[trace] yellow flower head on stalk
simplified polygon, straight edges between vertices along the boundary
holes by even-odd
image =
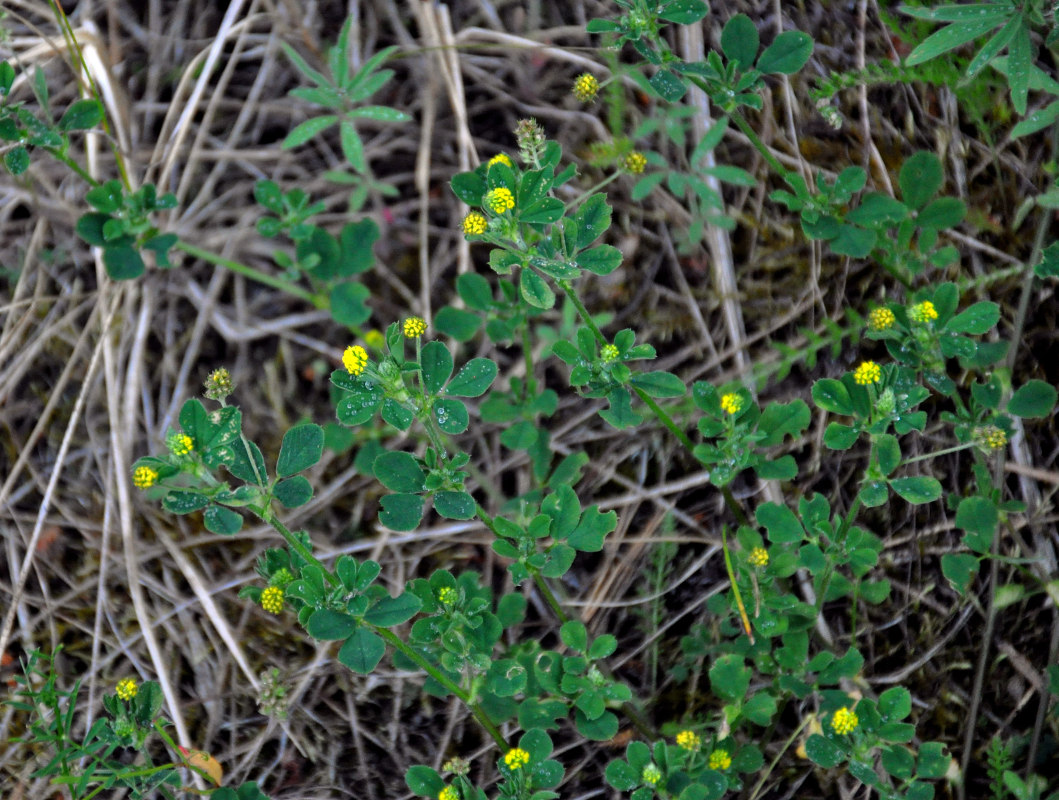
[[[439,589],[437,594],[438,600],[442,605],[451,606],[455,604],[457,599],[457,593],[455,589],[446,586]]]
[[[138,692],[138,684],[133,678],[125,678],[118,682],[115,689],[116,693],[121,700],[127,702],[135,698]]]
[[[845,735],[854,731],[858,725],[859,721],[857,715],[847,707],[839,708],[834,714],[831,721],[831,725],[834,732],[840,735]]]
[[[624,167],[629,173],[636,174],[640,174],[644,172],[647,164],[647,159],[643,154],[637,151],[634,151],[625,156],[623,163]]]
[[[154,485],[158,479],[158,472],[152,468],[147,466],[138,466],[133,472],[133,482],[136,487],[140,489],[146,489]]]
[[[708,760],[708,765],[710,769],[717,770],[726,770],[731,767],[732,759],[727,750],[723,749],[718,749],[711,753]]]
[[[284,596],[284,590],[275,586],[269,586],[262,592],[260,601],[263,609],[267,612],[276,615],[280,614],[283,608]]]
[[[419,317],[409,317],[403,321],[403,333],[406,338],[419,338],[426,332],[427,326],[424,320]]]
[[[1004,448],[1008,442],[1007,434],[1001,429],[993,425],[989,425],[976,430],[976,437],[983,447],[992,450],[998,450]]]
[[[528,764],[530,760],[530,756],[528,752],[520,748],[514,748],[504,755],[504,763],[510,770],[514,771],[519,769]]]
[[[924,301],[917,304],[913,305],[909,311],[909,316],[912,321],[919,323],[928,323],[938,318],[938,313],[934,305],[931,301]]]
[[[484,198],[484,205],[498,215],[515,208],[515,200],[511,191],[505,187],[498,187],[488,192]]]
[[[438,796],[438,800],[459,800],[459,795],[456,789],[453,785],[446,785],[440,792]]]
[[[191,437],[184,433],[172,433],[167,439],[167,446],[171,454],[178,457],[184,456],[192,452],[194,448],[194,443]]]
[[[348,373],[352,375],[357,376],[363,373],[368,363],[368,355],[364,348],[358,345],[353,345],[346,348],[342,358],[342,362]]]
[[[490,167],[500,162],[510,168],[514,168],[513,162],[508,155],[501,153],[496,155],[488,161],[487,167]]]
[[[726,393],[721,398],[720,403],[722,410],[731,415],[737,414],[744,408],[744,400],[738,393]]]
[[[697,751],[701,745],[701,739],[698,734],[691,730],[682,730],[676,734],[676,744],[682,749],[691,752]]]
[[[881,367],[873,361],[865,361],[860,364],[854,372],[853,376],[856,383],[860,385],[869,385],[879,383],[881,379]]]
[[[576,78],[571,91],[580,102],[589,102],[595,98],[599,88],[599,82],[594,76],[588,73],[584,73]]]
[[[485,233],[488,226],[488,222],[485,216],[477,212],[471,212],[463,219],[462,226],[465,235],[481,235]]]
[[[870,330],[878,332],[885,331],[891,328],[896,323],[896,318],[893,312],[889,309],[885,307],[879,307],[872,310],[868,317],[868,326]]]
[[[653,763],[649,763],[643,770],[641,776],[644,783],[653,786],[657,785],[661,780],[663,776],[662,772],[658,766]]]
[[[762,547],[754,547],[751,551],[748,557],[748,561],[752,566],[762,568],[768,565],[769,561],[769,555],[767,550]]]
[[[228,370],[224,368],[218,368],[209,374],[204,384],[204,394],[209,399],[218,400],[222,400],[232,393],[235,388]]]
[[[607,344],[602,347],[600,352],[601,360],[605,363],[610,363],[614,361],[619,357],[620,353],[619,349],[614,344]]]

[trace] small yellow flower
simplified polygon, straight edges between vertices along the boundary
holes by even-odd
[[[914,322],[925,323],[938,319],[938,313],[934,305],[931,301],[923,301],[911,307],[909,311],[909,316]]]
[[[504,755],[504,764],[511,770],[518,770],[530,762],[530,756],[528,752],[520,748],[514,748]]]
[[[152,468],[147,466],[138,466],[133,473],[133,482],[136,487],[142,489],[146,489],[152,486],[157,482],[158,476],[158,472]]]
[[[676,734],[676,744],[682,749],[688,751],[697,751],[701,745],[701,739],[698,734],[691,730],[682,730]]]
[[[133,678],[125,678],[118,682],[115,689],[116,693],[121,700],[127,702],[135,698],[138,692],[138,684]]]
[[[978,429],[976,432],[976,437],[981,444],[988,449],[997,450],[1004,448],[1008,442],[1007,434],[1001,429],[993,425],[989,425]]]
[[[229,371],[224,368],[218,368],[209,374],[204,384],[204,393],[207,398],[215,400],[221,400],[225,398],[233,392],[234,386]]]
[[[498,187],[488,192],[485,196],[483,204],[497,214],[501,214],[514,208],[515,204],[515,200],[511,191],[505,187]]]
[[[647,159],[643,154],[637,151],[633,151],[624,157],[623,165],[628,172],[634,174],[640,174],[644,172],[647,164]]]
[[[456,789],[453,785],[446,785],[440,792],[438,796],[438,800],[459,800],[459,795]]]
[[[748,557],[748,562],[753,566],[762,568],[768,565],[769,561],[769,555],[767,550],[762,547],[754,547],[751,551]]]
[[[723,411],[731,415],[737,414],[744,408],[744,400],[738,393],[726,393],[721,398],[720,404]]]
[[[487,167],[490,167],[500,162],[510,168],[514,167],[513,163],[509,156],[503,153],[499,153],[488,161]]]
[[[368,362],[368,355],[364,348],[358,345],[353,345],[346,348],[343,355],[342,360],[344,366],[351,375],[359,375],[364,372]]]
[[[732,758],[726,749],[718,749],[711,753],[708,760],[708,765],[710,769],[717,770],[725,770],[729,769],[732,763]]]
[[[385,345],[385,335],[380,331],[376,329],[371,329],[364,334],[364,338],[366,345],[374,350],[382,350]]]
[[[889,309],[885,307],[878,307],[870,312],[868,319],[868,326],[871,331],[884,331],[889,329],[894,325],[896,318],[893,312]]]
[[[284,596],[284,590],[275,586],[269,586],[261,593],[261,605],[263,609],[269,613],[276,615],[280,614],[283,608]]]
[[[577,99],[581,102],[588,102],[595,98],[599,88],[599,82],[594,76],[588,73],[584,73],[577,77],[572,88],[572,92]]]
[[[850,733],[856,729],[859,721],[857,715],[848,708],[844,707],[837,710],[834,714],[831,721],[831,725],[834,732],[840,735],[845,735]]]
[[[472,212],[465,217],[462,224],[463,232],[467,235],[482,235],[487,231],[488,222],[485,216],[477,212]]]
[[[419,317],[410,317],[404,320],[403,327],[403,333],[406,338],[419,338],[426,332],[427,326],[424,320]]]
[[[614,361],[619,357],[620,353],[619,349],[614,344],[606,344],[601,349],[601,360],[605,363],[609,363]]]
[[[881,379],[881,367],[876,363],[872,361],[865,361],[860,364],[854,372],[853,376],[856,383],[860,385],[867,385],[879,383]]]
[[[659,767],[653,763],[649,763],[642,771],[641,778],[644,783],[653,786],[657,785],[661,780],[663,775]]]
[[[451,606],[455,604],[457,599],[457,591],[451,587],[446,586],[438,590],[437,596],[440,603],[447,606]]]
[[[173,433],[167,439],[167,446],[171,454],[178,457],[186,455],[193,451],[194,447],[194,443],[191,437],[184,433]]]

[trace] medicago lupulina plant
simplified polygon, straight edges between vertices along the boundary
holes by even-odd
[[[883,797],[926,800],[952,767],[943,743],[918,740],[907,687],[874,690],[857,645],[858,606],[887,602],[892,585],[876,571],[885,542],[864,517],[886,503],[947,504],[965,548],[941,557],[941,571],[959,595],[967,594],[984,560],[997,554],[997,534],[1024,506],[1006,495],[996,464],[1023,420],[1044,417],[1055,409],[1056,391],[1040,379],[1011,386],[1007,344],[993,336],[1002,313],[995,301],[966,301],[980,286],[938,277],[959,263],[959,252],[943,236],[967,216],[965,201],[944,195],[943,163],[930,151],[909,154],[897,172],[897,192],[867,191],[868,172],[856,165],[807,179],[782,164],[760,139],[747,115],[759,111],[769,75],[795,75],[812,55],[810,36],[786,31],[762,49],[757,26],[745,15],[731,16],[720,30],[720,49],[691,64],[673,53],[663,33],[667,24],[701,24],[708,10],[699,0],[626,1],[620,15],[588,24],[614,47],[626,45],[644,61],[623,68],[664,101],[677,104],[691,87],[706,92],[721,116],[681,173],[666,170],[662,157],[617,141],[594,150],[613,173],[591,187],[536,120],[519,121],[513,149],[451,178],[452,193],[468,207],[461,233],[486,252],[491,275],[465,273],[454,282],[460,305],[445,306],[430,321],[411,314],[350,341],[330,378],[336,422],[363,434],[356,463],[384,487],[378,522],[395,531],[416,531],[429,516],[480,524],[507,565],[511,585],[501,593],[474,571],[436,570],[390,593],[377,561],[321,557],[310,531],[288,529],[283,510],[304,506],[315,491],[306,474],[325,453],[325,429],[303,422],[286,431],[274,459],[245,435],[228,370],[216,369],[206,381],[205,400],[186,400],[161,452],[135,462],[133,484],[173,514],[200,513],[208,531],[233,536],[248,518],[270,525],[283,541],[258,559],[260,582],[239,593],[281,620],[294,619],[315,641],[334,642],[337,661],[358,675],[372,673],[389,651],[396,667],[426,674],[425,692],[462,701],[492,745],[494,786],[477,784],[462,753],[441,770],[413,765],[405,779],[414,794],[440,800],[555,798],[570,766],[553,757],[557,738],[615,742],[626,719],[630,740],[604,770],[608,785],[634,799],[757,796],[784,752],[796,749],[823,771],[839,767]],[[608,276],[623,265],[621,250],[604,240],[613,223],[606,185],[629,176],[638,196],[689,189],[706,206],[718,195],[704,179],[757,183],[745,170],[704,167],[699,158],[718,144],[730,126],[740,131],[783,185],[769,196],[834,255],[871,261],[890,282],[889,299],[858,311],[856,338],[870,355],[810,387],[825,448],[863,455],[853,499],[796,491],[802,468],[793,452],[815,419],[805,399],[760,403],[750,378],[717,385],[645,368],[658,352],[631,327],[607,333],[606,318],[591,313],[582,288],[588,276]],[[622,643],[611,633],[593,637],[556,591],[582,554],[600,553],[618,524],[617,513],[583,503],[577,488],[590,460],[584,452],[556,453],[550,433],[562,397],[581,397],[615,430],[658,424],[705,473],[727,508],[716,527],[729,584],[705,603],[715,629],[701,647],[711,699],[657,730],[650,697],[638,697],[613,665]],[[369,220],[346,223],[337,237],[312,221],[323,208],[300,189],[259,182],[260,234],[287,237],[294,251],[276,250],[282,280],[216,257],[153,226],[150,215],[176,202],[148,186],[134,192],[117,180],[92,185],[77,229],[118,280],[140,276],[149,250],[163,267],[172,248],[226,266],[331,311],[334,320],[354,333],[371,318],[368,289],[357,277],[371,270],[378,227]],[[295,95],[333,112],[298,125],[283,144],[293,148],[336,126],[357,187],[375,187],[354,120],[404,121],[402,113],[359,104],[390,79],[381,53],[353,75],[346,69],[347,24],[323,74],[289,51],[297,69],[316,85]],[[101,122],[100,106],[74,105],[53,127],[8,99],[14,72],[1,72],[0,137],[19,144],[7,154],[11,172],[25,172],[30,145],[69,161],[69,133]],[[960,43],[1002,24],[1011,30],[1006,71],[1020,114],[1029,88],[1050,92],[1044,79],[1024,78],[1025,32],[1044,18],[995,3],[976,26],[951,8],[913,14],[961,26]],[[525,456],[527,490],[512,498],[479,466],[473,427],[498,426],[502,447]],[[147,729],[163,734],[159,703],[140,701],[121,684],[107,701],[117,745],[143,746]],[[463,344],[483,335],[494,347],[515,348],[523,368],[502,382],[496,357],[472,356]],[[737,499],[732,484],[749,475],[790,488],[789,501]],[[967,475],[948,493],[928,467],[932,459],[959,452]],[[824,606],[848,608],[848,628],[841,644],[825,634]],[[551,615],[546,636],[526,634],[531,593]],[[1054,274],[1056,253],[1039,246],[1031,261],[1041,278]],[[912,61],[943,55],[950,40],[931,37],[914,52]],[[924,441],[929,409],[939,409],[945,445]],[[574,82],[574,95],[588,103],[602,88],[587,72]],[[1050,105],[1019,132],[1028,136],[1057,118]],[[993,60],[1004,46],[992,38],[980,58]],[[553,327],[556,308],[570,324]]]

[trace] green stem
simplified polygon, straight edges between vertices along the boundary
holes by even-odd
[[[74,172],[92,187],[96,187],[101,184],[95,179],[75,161],[65,153],[53,147],[44,147],[43,149],[54,158],[65,165]]]
[[[234,272],[257,282],[280,290],[305,301],[317,308],[324,309],[328,307],[327,301],[319,295],[310,292],[284,279],[270,275],[240,262],[227,259],[191,244],[183,241],[178,241],[174,247],[192,256],[213,264],[224,267]]]
[[[503,751],[508,749],[507,742],[500,731],[468,693],[451,680],[410,646],[388,629],[367,624],[374,632],[416,664],[435,680],[463,702],[490,736]]]
[[[938,457],[977,446],[972,442],[966,443],[927,453],[917,456],[902,460],[901,464],[909,464]]]
[[[577,207],[585,200],[592,195],[626,173],[621,171],[612,174],[606,178],[600,181],[594,186],[588,189],[583,192],[573,200],[565,204],[564,208],[564,212]]]
[[[570,620],[569,616],[565,613],[554,594],[541,574],[537,570],[532,570],[531,573],[535,584],[543,597],[561,624],[564,624]]]
[[[794,180],[795,174],[783,166],[768,148],[741,114],[737,111],[727,112],[729,117],[749,140],[754,148],[759,152],[773,170],[778,175],[800,195],[801,186]]]
[[[260,509],[251,507],[251,510],[265,522],[270,525],[282,535],[289,547],[305,560],[319,568],[332,586],[340,586],[340,580],[318,559],[312,553],[285,525],[276,518],[268,508]]]

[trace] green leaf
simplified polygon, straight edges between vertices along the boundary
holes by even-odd
[[[461,397],[478,397],[485,393],[497,376],[498,370],[496,363],[489,358],[474,358],[467,362],[450,382],[446,388],[446,395]]]
[[[484,177],[475,172],[463,172],[455,175],[450,181],[450,187],[459,200],[472,207],[480,206],[487,187]]]
[[[303,476],[298,475],[278,482],[273,489],[272,496],[287,508],[295,508],[305,504],[311,499],[313,493],[312,484]]]
[[[406,494],[401,493],[384,496],[380,501],[382,508],[379,514],[379,521],[388,528],[397,531],[408,531],[413,530],[418,526],[423,514],[423,498],[417,494]]]
[[[585,511],[578,525],[567,538],[568,543],[576,549],[582,552],[598,552],[602,549],[605,536],[616,528],[617,522],[616,512],[612,511],[602,514],[594,504]]]
[[[729,62],[738,62],[744,71],[753,66],[759,47],[759,36],[756,26],[748,16],[740,13],[731,17],[722,30],[721,39],[722,51]]]
[[[897,494],[910,503],[915,504],[922,504],[939,499],[942,493],[941,483],[937,479],[927,476],[911,476],[893,479],[889,484]]]
[[[1013,14],[1007,21],[982,47],[967,66],[965,73],[965,79],[969,80],[975,76],[991,62],[1011,41],[1022,27],[1023,20],[1021,14]],[[1027,71],[1026,78],[1028,81],[1028,63],[1023,67]]]
[[[461,342],[466,342],[473,338],[482,322],[481,316],[471,311],[467,311],[450,306],[443,306],[434,316],[433,323],[435,328],[440,334],[451,337]]]
[[[386,452],[376,458],[373,467],[376,478],[387,488],[394,492],[405,493],[413,493],[422,491],[424,487],[425,473],[414,456],[404,452]]]
[[[718,657],[714,662],[709,671],[709,676],[714,693],[723,700],[730,703],[735,703],[740,701],[744,698],[749,687],[752,672],[746,665],[743,656],[732,654],[727,654]]]
[[[870,508],[877,507],[885,503],[888,497],[888,488],[885,481],[877,480],[864,481],[858,496],[865,506]]]
[[[624,760],[615,760],[608,763],[605,772],[605,779],[610,786],[622,792],[629,792],[641,784],[640,774]]]
[[[690,25],[702,19],[708,13],[708,5],[702,0],[673,0],[664,5],[658,15],[659,19],[677,24]]]
[[[758,420],[757,431],[765,436],[759,442],[760,447],[770,447],[780,444],[786,436],[797,439],[808,426],[811,419],[810,411],[807,405],[803,400],[798,399],[785,404],[774,402],[769,404],[764,410]]]
[[[434,496],[434,507],[440,515],[448,519],[467,520],[473,518],[476,512],[476,505],[472,496],[466,492],[458,491],[439,491]]]
[[[493,305],[493,292],[488,280],[477,273],[469,272],[459,276],[456,282],[457,292],[469,308],[479,311],[490,311]]]
[[[837,235],[829,241],[830,248],[835,254],[848,256],[852,258],[864,258],[869,255],[876,242],[877,236],[875,231],[862,228],[848,224],[841,224],[838,229]]]
[[[1019,27],[1009,44],[1007,61],[1008,71],[1007,76],[1012,98],[1012,103],[1018,115],[1025,116],[1027,108],[1028,92],[1030,87],[1032,71],[1036,68],[1033,62],[1036,51],[1031,41],[1029,28],[1026,22],[1028,17],[1022,16],[1019,21]],[[993,59],[994,67],[997,59]]]
[[[346,113],[348,118],[359,118],[370,119],[374,121],[387,122],[403,122],[411,119],[407,113],[387,106],[370,105],[355,108]]]
[[[103,226],[110,218],[108,214],[91,212],[81,216],[75,226],[76,233],[90,245],[102,247],[107,243],[103,233]]]
[[[954,49],[983,35],[996,27],[997,18],[984,12],[979,18],[953,23],[935,32],[913,49],[905,60],[905,65],[910,67],[932,59],[944,53]]]
[[[357,629],[357,622],[350,614],[325,608],[314,611],[308,619],[305,625],[306,632],[315,639],[327,641],[346,639]]]
[[[416,765],[408,769],[405,774],[405,782],[412,793],[419,796],[435,799],[445,787],[445,782],[435,770],[423,765]]]
[[[826,447],[835,450],[847,450],[855,444],[859,436],[859,432],[855,428],[832,422],[828,424],[825,430],[823,440]]]
[[[422,602],[416,595],[409,591],[405,591],[396,598],[384,597],[367,611],[364,616],[364,620],[375,626],[389,628],[400,624],[412,618],[422,608]]]
[[[611,226],[611,208],[604,193],[596,193],[589,197],[578,209],[573,218],[577,225],[577,234],[574,244],[575,249],[579,251],[585,248],[606,231]]]
[[[6,153],[4,157],[5,164],[11,174],[17,176],[22,174],[28,169],[30,162],[30,157],[27,149],[23,145],[18,145]]]
[[[899,183],[904,201],[911,208],[917,210],[924,207],[927,203],[940,189],[943,183],[943,170],[940,160],[933,152],[919,151],[906,160],[902,166],[899,175]]]
[[[899,466],[901,459],[901,450],[898,441],[894,436],[887,434],[881,434],[875,438],[875,446],[879,467],[885,477],[890,474]]]
[[[977,496],[962,498],[958,507],[955,521],[956,527],[967,532],[962,540],[972,550],[978,553],[985,554],[989,553],[995,536],[999,520],[996,505],[988,498]]]
[[[322,455],[324,438],[323,429],[318,425],[308,423],[295,426],[287,431],[283,438],[277,465],[277,476],[286,477],[302,471],[311,467],[319,461]]]
[[[631,394],[623,387],[617,387],[607,393],[606,398],[610,404],[610,408],[599,412],[600,417],[613,427],[619,430],[636,426],[642,422],[642,416],[633,410],[631,404]]]
[[[792,480],[797,477],[798,472],[797,463],[792,455],[787,454],[773,460],[766,460],[757,464],[752,468],[761,480]]]
[[[687,391],[684,383],[676,376],[668,372],[658,371],[634,374],[629,383],[642,390],[652,398],[682,397]]]
[[[103,262],[109,277],[114,280],[128,280],[140,277],[145,272],[145,265],[139,253],[132,247],[125,245],[103,247]]]
[[[205,511],[203,516],[205,527],[213,533],[221,535],[233,535],[239,532],[243,523],[242,515],[230,509],[217,505],[210,505]]]
[[[342,424],[350,426],[362,424],[372,419],[383,403],[384,393],[381,387],[374,382],[350,375],[345,369],[334,370],[331,376],[331,382],[340,388],[349,392],[348,396],[342,398],[336,402],[336,417]]]
[[[359,674],[370,674],[381,660],[385,652],[385,645],[383,641],[378,635],[364,627],[360,627],[344,642],[338,653],[338,660],[353,671]]]
[[[433,404],[432,410],[435,421],[443,432],[454,435],[462,433],[467,430],[469,423],[469,415],[466,407],[460,400],[453,398],[438,398]]]
[[[546,197],[535,201],[528,206],[518,211],[518,217],[519,221],[526,224],[541,225],[553,223],[562,218],[564,211],[564,204],[558,198]]]
[[[311,118],[296,126],[287,136],[281,145],[281,149],[291,149],[304,143],[338,122],[338,117],[334,115],[323,115],[325,116]]]
[[[96,99],[82,99],[71,104],[59,121],[57,126],[61,131],[84,130],[92,128],[99,124],[103,118],[103,107]]]
[[[1055,387],[1043,381],[1034,379],[1029,381],[1015,391],[1007,406],[1007,412],[1021,418],[1040,418],[1049,415],[1056,405],[1057,395]]]
[[[587,630],[584,624],[578,620],[570,620],[562,625],[560,629],[560,638],[565,645],[578,653],[585,653],[588,648],[588,643]]]
[[[591,741],[607,741],[613,738],[618,732],[619,724],[617,717],[610,711],[605,712],[596,719],[591,720],[579,709],[575,709],[575,726],[580,734]]]
[[[898,685],[885,691],[879,696],[878,709],[884,721],[889,722],[899,721],[907,717],[911,712],[911,696],[909,690]]]
[[[182,515],[196,511],[209,505],[210,501],[207,496],[197,492],[189,491],[171,491],[164,498],[162,504],[165,509],[172,513]]]
[[[601,276],[609,275],[621,264],[623,257],[620,250],[611,245],[604,244],[583,251],[576,256],[575,263],[577,267]]]
[[[679,101],[687,91],[684,83],[671,69],[660,69],[648,81],[649,86],[663,99],[672,103]]]
[[[1011,138],[1017,138],[1035,133],[1052,125],[1059,117],[1059,99],[1029,115],[1013,127],[1010,133]]]
[[[390,398],[386,398],[383,403],[381,411],[381,416],[384,421],[396,428],[403,431],[408,429],[411,425],[415,417],[413,412]]]
[[[452,374],[453,366],[453,359],[445,345],[437,341],[431,341],[423,346],[420,358],[424,387],[429,394],[439,394]]]
[[[876,192],[872,192],[862,196],[860,206],[845,216],[848,222],[860,225],[877,225],[881,224],[899,222],[908,216],[909,210],[904,204],[888,195]]]
[[[814,383],[811,392],[814,403],[823,410],[838,414],[849,416],[853,413],[852,402],[848,390],[840,381],[833,379],[821,379]]]
[[[768,502],[758,506],[755,514],[757,522],[766,528],[770,541],[777,544],[785,543],[800,542],[805,538],[805,532],[794,513],[788,507],[774,503]]]
[[[788,75],[796,73],[806,64],[813,52],[813,39],[807,34],[800,31],[784,31],[777,36],[773,42],[762,53],[757,63],[757,69],[766,74],[783,74]]]
[[[547,310],[554,306],[556,298],[554,293],[545,280],[532,269],[525,267],[521,270],[520,279],[520,291],[524,300],[534,307]]]
[[[805,744],[806,754],[813,763],[825,768],[833,768],[846,761],[846,756],[837,745],[819,734],[811,734]]]
[[[999,322],[1000,312],[999,307],[995,302],[983,301],[974,304],[948,321],[943,329],[948,332],[981,335],[991,330]]]
[[[921,227],[939,230],[954,227],[964,220],[967,212],[966,204],[958,198],[952,197],[942,197],[928,203],[917,215],[916,221]]]
[[[977,557],[966,553],[955,554],[947,553],[941,557],[941,564],[943,575],[950,582],[957,593],[961,595],[965,595],[979,568],[979,561]]]
[[[941,742],[924,742],[919,748],[916,772],[917,777],[932,780],[944,778],[948,772],[953,761],[945,752],[946,745]]]
[[[370,291],[363,284],[352,282],[344,282],[336,285],[330,290],[329,304],[332,317],[338,324],[350,327],[357,327],[366,322],[371,316],[371,309],[366,306],[365,302],[370,296]]]

